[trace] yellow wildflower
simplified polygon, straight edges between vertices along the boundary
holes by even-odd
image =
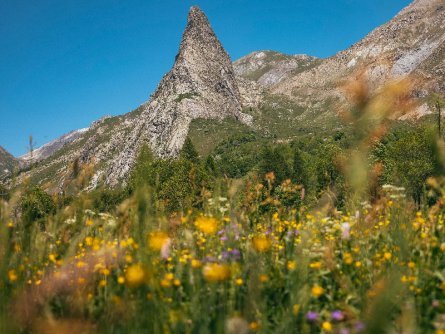
[[[130,287],[135,287],[139,286],[145,281],[146,275],[145,271],[142,266],[141,264],[134,264],[127,269],[125,278],[127,283]]]
[[[309,267],[313,269],[320,269],[322,265],[323,264],[319,261],[315,262],[310,263]]]
[[[343,260],[345,263],[345,264],[349,265],[353,263],[353,259],[352,254],[348,252],[343,255]]]
[[[271,239],[265,236],[257,236],[252,239],[253,248],[259,252],[267,252],[271,247]]]
[[[92,246],[93,244],[93,238],[91,237],[86,237],[85,240],[85,244],[88,246]]]
[[[259,276],[259,278],[260,282],[264,283],[268,281],[269,279],[267,275],[263,274]]]
[[[155,232],[153,232],[149,234],[148,241],[149,248],[155,251],[160,251],[163,247],[169,240],[168,236],[165,232],[159,231]]]
[[[205,279],[209,282],[220,282],[225,280],[229,278],[231,273],[230,269],[227,265],[223,264],[211,263],[213,264],[207,264],[203,269],[203,274]]]
[[[216,219],[212,217],[201,216],[196,219],[195,224],[195,225],[199,230],[205,234],[207,234],[212,235],[216,233],[218,228],[218,223]]]
[[[200,261],[196,259],[192,259],[191,264],[192,268],[196,268],[194,269],[201,267],[201,263]]]
[[[163,279],[160,281],[160,285],[165,288],[169,288],[171,285],[171,281],[167,279]]]
[[[287,264],[287,269],[290,271],[295,270],[297,265],[296,266],[296,262],[294,261],[288,261]]]
[[[254,331],[258,330],[259,326],[260,325],[256,322],[251,322],[249,325],[250,330]]]
[[[15,270],[13,269],[8,271],[8,278],[10,282],[14,282],[17,281],[18,277]]]
[[[78,261],[76,264],[77,269],[78,268],[82,268],[86,266],[87,265],[86,263],[82,261]]]
[[[321,286],[317,285],[314,285],[311,290],[312,295],[317,298],[323,295],[324,294],[324,290]]]
[[[332,330],[332,324],[330,322],[326,321],[322,323],[322,329],[327,332],[331,332]]]

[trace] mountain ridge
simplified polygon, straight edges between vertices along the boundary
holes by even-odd
[[[278,84],[271,89],[274,94],[284,94],[309,109],[313,109],[316,103],[328,98],[343,99],[342,94],[338,88],[340,80],[352,79],[360,73],[364,73],[371,88],[374,89],[392,79],[396,79],[409,74],[418,82],[417,86],[424,88],[428,91],[424,96],[431,92],[445,93],[445,85],[440,84],[444,78],[445,62],[443,56],[445,52],[445,12],[442,0],[416,0],[402,10],[390,21],[375,29],[362,39],[347,49],[339,52],[335,55],[324,60],[317,66],[309,71],[300,73]],[[430,66],[426,71],[421,67],[435,52],[441,54],[442,63],[437,64],[442,72],[436,74],[436,78],[432,77],[434,67]],[[319,95],[314,98],[315,92]],[[411,117],[416,117],[415,112]],[[424,116],[424,112],[418,116]]]
[[[189,130],[192,121],[201,119],[220,122],[229,117],[248,126],[262,136],[279,140],[291,140],[298,133],[304,134],[338,127],[337,109],[345,99],[338,87],[341,80],[353,79],[361,72],[365,72],[371,87],[375,88],[390,79],[393,73],[415,74],[418,85],[414,93],[420,102],[417,116],[423,116],[431,112],[425,101],[432,92],[445,92],[444,76],[445,72],[445,12],[439,0],[416,0],[402,10],[390,21],[374,30],[355,44],[331,57],[324,59],[303,55],[288,55],[269,50],[255,51],[233,62],[215,35],[205,14],[197,7],[191,7],[178,52],[173,67],[163,78],[149,100],[133,111],[127,114],[99,120],[73,140],[67,140],[59,147],[43,158],[33,171],[24,172],[23,177],[30,176],[37,182],[45,184],[55,176],[60,189],[69,178],[70,164],[77,159],[83,165],[94,165],[95,172],[87,189],[91,189],[103,183],[114,188],[125,183],[142,145],[150,145],[156,155],[167,158],[177,155],[186,137],[190,135]],[[205,122],[192,130],[205,131]],[[228,122],[226,134],[232,133]],[[205,138],[203,134],[194,138]]]

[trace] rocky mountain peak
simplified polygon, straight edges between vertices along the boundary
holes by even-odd
[[[210,25],[210,23],[208,19],[202,10],[197,6],[192,6],[189,11],[187,25],[185,30],[185,34],[187,34],[191,29],[196,28],[200,29],[205,30],[209,33],[214,35],[213,31]]]
[[[197,6],[190,8],[188,20],[173,67],[163,78],[149,101],[144,107],[140,115],[134,122],[134,127],[128,137],[124,139],[125,146],[119,150],[119,156],[112,161],[106,173],[106,182],[112,186],[125,179],[134,163],[141,145],[148,143],[156,155],[163,157],[176,156],[182,147],[187,136],[191,121],[198,118],[211,119],[222,119],[228,117],[232,117],[246,124],[251,124],[251,116],[241,113],[242,102],[234,70],[229,56],[216,36],[206,16]],[[114,135],[110,141],[116,141],[116,145],[124,140],[119,135]]]
[[[205,118],[210,116],[220,118],[228,113],[236,117],[241,109],[241,100],[234,72],[230,58],[216,36],[206,16],[197,6],[190,8],[188,20],[174,65],[170,72],[164,77],[152,97],[150,105],[155,106],[157,102],[164,104],[167,100],[177,106],[181,105],[184,109],[188,109],[188,113],[192,118],[199,115]],[[178,153],[169,149],[164,152],[159,151],[156,144],[154,149],[162,155],[168,155]],[[219,114],[213,114],[214,110]],[[206,101],[206,105],[201,104]]]

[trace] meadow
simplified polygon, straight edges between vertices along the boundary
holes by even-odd
[[[351,88],[355,107],[348,114],[351,133],[304,142],[261,148],[259,163],[240,177],[227,177],[237,160],[218,160],[217,156],[200,158],[189,140],[179,159],[164,161],[155,158],[145,149],[126,189],[119,191],[100,189],[94,192],[75,192],[71,195],[49,195],[32,183],[25,182],[2,197],[0,207],[0,333],[368,333],[445,333],[445,183],[442,160],[443,141],[430,127],[389,131],[389,114],[409,107],[406,87],[398,83],[373,96],[366,95],[360,85]],[[82,189],[88,172],[74,170],[71,188]]]

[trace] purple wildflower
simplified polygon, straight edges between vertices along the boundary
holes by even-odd
[[[318,314],[317,312],[309,311],[306,315],[306,319],[311,322],[313,322],[317,320],[318,318]]]
[[[355,325],[355,330],[358,332],[360,332],[364,330],[366,326],[365,325],[364,323],[359,321],[359,323],[358,321]]]
[[[227,251],[223,251],[221,255],[221,256],[223,260],[227,260],[228,259],[230,255]]]
[[[341,310],[336,310],[331,313],[331,315],[332,319],[337,321],[341,321],[344,320],[344,316],[343,312],[339,311]]]
[[[231,252],[233,258],[235,259],[239,259],[241,255],[240,251],[237,249],[233,249]]]

